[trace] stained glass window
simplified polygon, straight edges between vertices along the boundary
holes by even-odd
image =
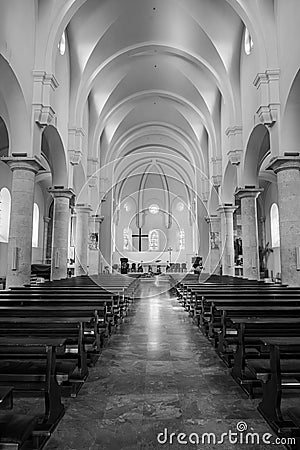
[[[159,235],[157,230],[151,230],[149,234],[149,251],[158,251],[159,249]]]
[[[180,250],[184,250],[185,248],[185,232],[182,228],[179,233],[179,248]]]
[[[130,230],[128,228],[124,228],[123,233],[123,250],[129,251],[130,249]]]

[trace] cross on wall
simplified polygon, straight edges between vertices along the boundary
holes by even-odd
[[[137,230],[139,230],[138,234],[132,234],[132,238],[136,238],[137,236],[138,240],[138,251],[141,252],[142,250],[142,240],[143,238],[147,238],[148,240],[148,234],[142,234],[142,229],[140,226],[139,229]]]

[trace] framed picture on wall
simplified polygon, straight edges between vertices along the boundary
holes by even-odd
[[[219,249],[219,232],[210,232],[210,239],[211,249]]]
[[[98,250],[98,233],[90,233],[89,238],[89,249],[92,250]]]

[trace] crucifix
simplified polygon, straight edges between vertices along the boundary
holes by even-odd
[[[138,251],[141,252],[142,250],[142,238],[148,238],[148,234],[142,234],[142,228],[140,227],[137,229],[139,230],[138,234],[134,234],[133,233],[132,238],[136,238],[137,236],[138,240]]]

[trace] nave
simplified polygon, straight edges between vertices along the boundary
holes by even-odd
[[[157,442],[157,435],[166,428],[173,433],[196,433],[215,432],[220,436],[222,432],[235,431],[237,422],[243,421],[256,432],[261,434],[271,432],[256,410],[257,401],[248,399],[231,377],[228,370],[215,353],[211,345],[198,330],[174,296],[168,293],[169,284],[164,281],[142,279],[139,295],[124,322],[112,336],[95,367],[90,369],[89,377],[76,398],[68,400],[65,414],[46,446],[46,450],[80,450],[84,449],[99,450],[113,450],[202,448],[203,446],[179,444],[175,441],[172,445],[167,443],[162,445]],[[222,445],[223,449],[255,448],[263,450],[267,445],[236,445],[227,443]],[[218,448],[211,443],[205,447],[211,449]],[[278,445],[278,450],[284,448]]]

